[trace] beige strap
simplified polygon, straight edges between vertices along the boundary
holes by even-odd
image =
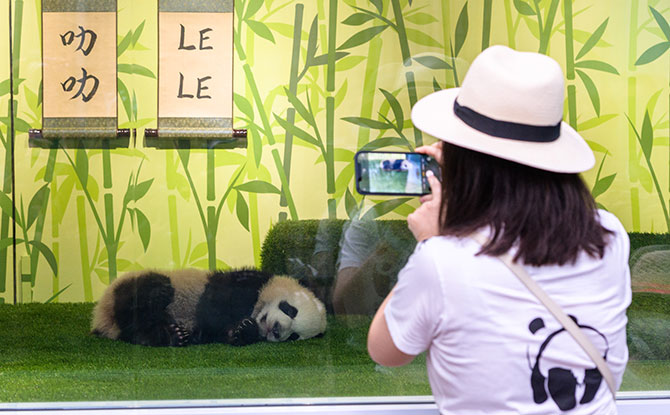
[[[513,261],[512,257],[507,253],[498,257],[521,281],[544,305],[550,312],[572,336],[575,340],[593,361],[608,385],[614,398],[616,395],[616,388],[613,376],[609,367],[599,352],[588,338],[584,334],[573,320],[550,298],[528,274],[523,267]],[[481,245],[483,246],[488,242],[488,238],[479,233],[475,233],[470,236]]]

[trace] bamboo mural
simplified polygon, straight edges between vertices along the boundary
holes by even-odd
[[[126,270],[150,267],[168,268],[195,267],[212,269],[259,264],[264,235],[277,221],[316,218],[404,218],[419,204],[416,198],[363,197],[355,192],[353,156],[359,150],[409,151],[434,140],[414,128],[409,117],[412,104],[432,91],[460,85],[474,56],[494,43],[553,56],[562,66],[566,77],[565,120],[582,134],[596,154],[597,166],[583,175],[599,206],[616,213],[629,231],[664,232],[670,231],[670,3],[666,0],[632,0],[611,8],[593,0],[450,0],[438,2],[427,0],[235,0],[234,8],[233,124],[248,131],[246,148],[152,148],[144,141],[143,128],[157,128],[157,2],[117,1],[117,82],[119,127],[137,130],[127,148],[34,147],[28,138],[28,129],[42,127],[41,22],[41,0],[10,0],[11,12],[0,16],[12,22],[11,51],[0,48],[4,60],[0,70],[0,157],[4,160],[0,198],[0,302],[14,302],[14,284],[25,289],[19,301],[95,301],[108,283]]]

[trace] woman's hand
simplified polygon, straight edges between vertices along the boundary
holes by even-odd
[[[418,242],[440,234],[439,227],[439,218],[441,202],[441,184],[431,171],[427,171],[426,175],[431,188],[431,194],[420,197],[421,206],[407,217],[408,227]]]
[[[441,165],[443,161],[442,158],[442,141],[439,141],[429,146],[422,146],[415,149],[415,152],[425,154],[430,156],[434,159]]]

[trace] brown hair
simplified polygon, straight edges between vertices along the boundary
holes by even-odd
[[[601,226],[597,218],[595,201],[579,175],[548,172],[459,147],[443,142],[442,189],[442,204],[440,210],[440,229],[442,235],[467,236],[481,227],[490,226],[493,232],[491,241],[481,249],[480,254],[495,256],[502,255],[518,242],[518,250],[514,259],[533,266],[573,263],[582,250],[593,257],[602,257],[607,243],[607,237],[611,232]]]

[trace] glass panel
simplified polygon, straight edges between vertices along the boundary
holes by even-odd
[[[222,5],[234,9],[232,125],[207,122],[207,130],[247,129],[246,141],[148,144],[144,129],[159,130],[159,1],[117,0],[117,127],[133,134],[118,142],[54,142],[33,148],[27,130],[49,128],[43,124],[42,5],[105,4],[105,0],[1,0],[0,21],[13,23],[0,37],[0,157],[3,163],[0,243],[0,402],[127,401],[202,399],[263,399],[361,397],[394,398],[430,395],[425,353],[403,368],[386,368],[373,363],[365,349],[371,316],[397,281],[397,273],[415,247],[405,219],[420,203],[417,196],[363,196],[356,191],[354,156],[360,150],[410,151],[436,140],[412,127],[409,111],[416,100],[434,91],[460,86],[473,59],[488,45],[497,44],[549,54],[561,64],[566,80],[565,120],[588,140],[598,164],[583,175],[599,206],[616,214],[630,233],[633,298],[629,312],[628,341],[630,356],[622,391],[670,390],[670,218],[668,214],[668,82],[667,5],[657,1],[629,2],[617,8],[595,0],[571,1],[358,1],[197,0],[165,3],[192,5],[195,11]],[[226,344],[241,335],[225,329],[220,342],[179,347],[148,347],[91,335],[92,310],[107,288],[127,272],[152,269],[229,270],[251,266],[302,281],[328,310],[325,336],[286,342],[261,342],[239,347]],[[195,343],[201,336],[186,320],[174,318],[153,335],[172,343]],[[128,312],[132,324],[139,324],[149,313],[143,308]],[[405,180],[409,172],[389,162],[387,172]],[[295,306],[288,301],[277,311],[289,316]],[[9,149],[13,132],[16,142],[14,156]]]

